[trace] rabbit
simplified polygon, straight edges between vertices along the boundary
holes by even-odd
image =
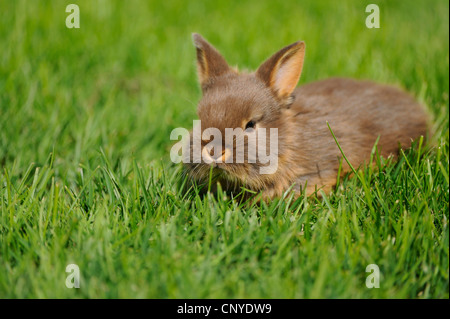
[[[258,136],[255,132],[260,128],[277,128],[278,142],[275,155],[278,161],[276,170],[269,174],[261,174],[260,169],[265,166],[257,159],[251,163],[248,156],[242,163],[224,161],[224,157],[236,159],[236,139],[230,144],[220,141],[225,150],[216,154],[207,147],[211,139],[202,135],[200,146],[203,157],[198,163],[193,162],[193,135],[190,131],[188,160],[186,166],[188,174],[197,182],[208,182],[210,177],[226,191],[237,194],[243,187],[261,195],[266,201],[283,195],[288,190],[293,191],[297,197],[305,192],[307,196],[314,194],[320,197],[319,189],[328,194],[336,184],[342,155],[328,127],[328,122],[348,160],[356,168],[369,161],[372,149],[379,136],[378,147],[381,157],[398,156],[399,146],[410,147],[412,141],[428,133],[428,118],[423,106],[407,93],[397,88],[364,80],[345,78],[330,78],[296,87],[301,76],[305,54],[305,42],[299,41],[284,47],[269,58],[253,73],[241,73],[229,66],[220,53],[199,34],[193,33],[192,37],[196,49],[198,77],[202,93],[197,109],[202,132],[209,128],[215,128],[224,135],[226,128],[242,128],[244,134]],[[342,160],[341,175],[351,172],[349,165]],[[271,149],[267,142],[260,147],[267,152]],[[249,138],[243,142],[245,148],[252,146]]]

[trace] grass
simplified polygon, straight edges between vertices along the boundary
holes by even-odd
[[[67,1],[17,1],[0,2],[0,159],[0,298],[449,298],[449,105],[448,1],[375,1],[380,7],[381,29],[367,29],[364,24],[366,4],[360,1],[160,1],[77,1],[81,14],[81,29],[65,28]],[[195,72],[195,52],[189,34],[197,31],[218,47],[231,64],[252,70],[278,49],[301,38],[308,46],[301,84],[332,76],[367,78],[404,87],[427,106],[436,132],[431,143],[403,151],[396,163],[373,154],[374,167],[358,167],[357,176],[340,179],[336,191],[319,199],[285,198],[265,204],[243,205],[222,194],[199,196],[196,189],[181,193],[180,166],[169,163],[170,133],[174,127],[191,127],[200,95]],[[81,270],[81,289],[70,289],[65,287],[66,265],[76,263]],[[379,289],[365,287],[368,264],[378,264],[381,274]]]

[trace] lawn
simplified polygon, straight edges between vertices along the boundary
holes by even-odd
[[[449,4],[446,0],[422,1],[158,1],[118,0],[42,1],[0,1],[0,298],[449,298]],[[404,87],[428,108],[435,132],[431,141],[402,152],[397,163],[373,155],[374,167],[360,167],[357,175],[339,180],[337,190],[321,198],[283,198],[260,204],[243,204],[222,194],[198,195],[198,188],[182,191],[183,177],[181,167],[170,162],[170,132],[177,127],[191,128],[200,97],[191,32],[200,32],[223,53],[231,65],[252,70],[278,49],[298,40],[307,42],[306,57],[300,85],[335,75],[368,79]],[[66,6],[75,1],[80,7],[80,29],[66,29]],[[380,29],[367,29],[365,6],[376,2],[380,9]],[[78,264],[81,276],[80,289],[65,286],[68,264]],[[366,288],[367,266],[375,263],[380,269],[380,288]]]

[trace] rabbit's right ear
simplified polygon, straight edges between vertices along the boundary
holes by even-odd
[[[305,52],[305,43],[301,41],[298,41],[282,49],[273,55],[260,66],[256,72],[257,76],[282,100],[288,99],[298,83],[302,70]]]
[[[204,91],[208,85],[214,78],[224,74],[232,71],[226,61],[219,52],[200,35],[196,33],[193,33],[192,36],[194,44],[196,48],[197,58],[197,65],[199,81],[201,86]]]

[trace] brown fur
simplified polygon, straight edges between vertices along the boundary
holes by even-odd
[[[311,195],[317,187],[329,192],[336,182],[341,154],[327,126],[327,120],[350,163],[355,167],[368,162],[372,148],[379,135],[378,147],[382,156],[397,155],[399,142],[403,147],[409,147],[412,140],[427,134],[427,117],[422,107],[408,94],[397,88],[368,81],[340,78],[332,78],[304,85],[294,90],[301,73],[305,48],[304,42],[297,42],[280,50],[260,66],[256,73],[240,74],[228,66],[222,56],[199,35],[193,34],[194,42],[197,49],[198,72],[203,95],[198,107],[198,114],[202,124],[202,130],[212,126],[224,132],[225,128],[244,127],[248,121],[255,120],[257,127],[278,128],[279,143],[278,150],[278,170],[272,175],[259,175],[260,163],[218,164],[212,172],[225,190],[236,191],[243,186],[262,193],[265,199],[280,196],[295,183],[294,190],[299,194],[307,182],[306,193]],[[195,180],[205,181],[209,178],[210,166],[204,163],[187,165],[191,175]],[[349,172],[349,166],[344,162],[343,173]]]

